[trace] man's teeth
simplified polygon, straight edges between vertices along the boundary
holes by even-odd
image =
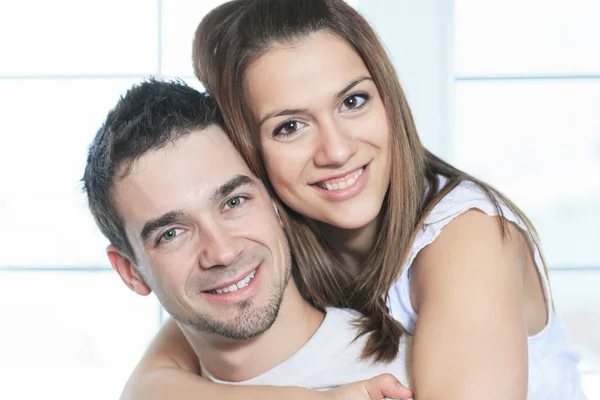
[[[233,292],[243,288],[247,286],[252,279],[254,278],[256,271],[257,270],[253,270],[251,273],[237,283],[221,289],[217,289],[209,291],[209,293],[215,294],[219,294]]]
[[[327,183],[319,183],[316,185],[323,189],[331,191],[332,190],[339,190],[344,189],[354,184],[357,180],[362,174],[365,168],[360,168],[359,170],[348,176],[342,179],[338,178],[333,180],[327,181]]]

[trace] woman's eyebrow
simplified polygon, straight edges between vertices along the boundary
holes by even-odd
[[[337,93],[336,97],[338,100],[344,96],[347,92],[355,86],[362,82],[366,80],[369,80],[373,82],[373,79],[369,76],[361,76],[350,83],[340,91]]]
[[[283,109],[285,110],[271,112],[264,116],[259,123],[258,126],[260,128],[264,122],[271,118],[281,116],[297,114],[302,113],[306,111],[305,109]]]
[[[271,118],[276,117],[290,115],[298,114],[302,113],[306,111],[305,109],[286,109],[278,111],[273,111],[265,115],[259,122],[258,127],[260,128],[264,122]],[[361,76],[354,80],[336,94],[336,100],[338,100],[344,96],[347,92],[355,86],[364,81],[369,80],[373,82],[373,79],[369,76]]]

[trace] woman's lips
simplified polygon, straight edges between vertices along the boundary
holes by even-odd
[[[341,177],[320,181],[310,186],[325,198],[332,201],[340,201],[349,199],[359,194],[366,184],[371,163],[369,162],[368,164],[353,171]]]

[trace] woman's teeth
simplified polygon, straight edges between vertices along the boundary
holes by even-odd
[[[249,282],[254,278],[256,271],[257,270],[253,270],[251,273],[241,280],[235,284],[233,284],[225,288],[208,291],[208,293],[215,294],[219,294],[233,292],[248,286]]]
[[[334,190],[339,190],[344,189],[354,184],[357,180],[362,174],[365,168],[360,168],[359,170],[344,177],[325,181],[317,183],[316,185],[321,188],[329,191]]]

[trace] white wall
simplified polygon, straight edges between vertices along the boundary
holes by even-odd
[[[395,66],[413,112],[420,137],[428,149],[447,160],[451,155],[449,143],[452,138],[453,125],[452,110],[454,92],[453,85],[453,15],[452,1],[442,0],[425,0],[421,1],[401,0],[387,0],[369,1],[359,1],[358,10],[376,29],[387,49]]]

